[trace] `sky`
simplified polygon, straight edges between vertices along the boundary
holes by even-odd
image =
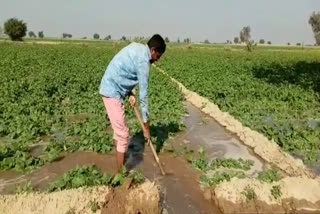
[[[233,40],[244,26],[250,26],[252,38],[256,41],[260,39],[279,44],[300,42],[306,44],[315,44],[311,26],[307,23],[312,11],[320,11],[320,0],[201,0],[124,0],[0,0],[0,26],[9,18],[15,17],[27,23],[28,31],[31,30],[35,32],[44,31],[44,35],[50,37],[61,37],[63,33],[70,33],[75,38],[87,37],[92,38],[94,33],[98,33],[103,38],[109,34],[114,39],[118,39],[122,36],[131,37],[140,36],[149,37],[156,33],[169,37],[171,41],[176,41],[178,37],[182,40],[188,38],[195,42],[201,42],[207,39],[211,42],[224,42],[228,40]]]

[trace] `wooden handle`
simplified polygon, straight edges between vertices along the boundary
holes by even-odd
[[[165,176],[165,173],[162,167],[157,154],[155,150],[151,141],[151,139],[149,139],[147,143],[150,145],[151,149],[155,159],[159,166],[160,170],[163,176],[164,174]],[[146,132],[145,127],[140,115],[140,114],[137,108],[136,107],[135,105],[133,108],[137,118],[142,128],[144,133]]]

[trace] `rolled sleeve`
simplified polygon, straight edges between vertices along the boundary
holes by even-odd
[[[148,95],[149,81],[149,77],[150,63],[148,62],[143,62],[139,65],[138,69],[137,74],[139,85],[139,95],[141,111],[143,121],[145,124],[148,120],[149,115],[148,110]]]

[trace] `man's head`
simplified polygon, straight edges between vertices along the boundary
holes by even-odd
[[[148,46],[150,49],[151,54],[151,58],[150,63],[152,63],[158,61],[162,55],[165,51],[166,49],[166,45],[164,39],[158,34],[154,34],[148,42]]]

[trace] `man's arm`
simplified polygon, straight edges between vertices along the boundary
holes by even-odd
[[[149,141],[150,137],[149,127],[148,120],[149,115],[148,110],[148,99],[149,79],[149,74],[150,66],[149,62],[143,62],[139,64],[137,74],[139,85],[139,95],[141,111],[143,121],[145,126],[146,132],[147,133],[144,133],[145,136]]]

